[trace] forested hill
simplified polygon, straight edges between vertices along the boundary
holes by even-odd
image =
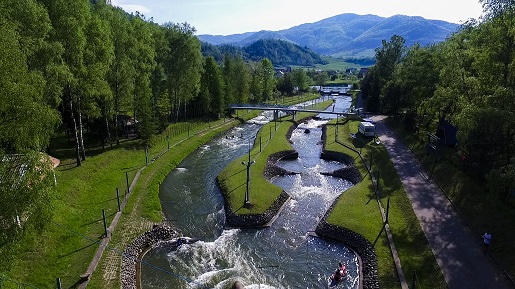
[[[372,15],[342,14],[313,23],[307,23],[287,29],[278,31],[263,31],[224,36],[218,35],[197,35],[201,40],[215,45],[228,44],[240,46],[246,46],[260,39],[280,39],[295,43],[303,47],[308,47],[314,51],[323,55],[328,55],[348,57],[373,56],[375,48],[380,47],[382,39],[389,39],[394,35],[398,35],[404,38],[409,46],[419,42],[422,46],[441,42],[457,30],[458,24],[437,20],[430,20],[420,17],[397,15],[388,18]]]
[[[326,63],[319,54],[305,47],[303,47],[287,41],[276,39],[261,39],[248,46],[242,48],[237,46],[229,45],[221,45],[217,46],[204,42],[202,44],[202,54],[205,56],[213,56],[217,62],[222,62],[225,54],[236,56],[242,56],[244,60],[251,61],[259,61],[264,58],[267,58],[271,60],[274,66],[286,66],[290,65],[311,66],[317,64],[324,64]]]

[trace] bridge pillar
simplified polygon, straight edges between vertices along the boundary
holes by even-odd
[[[279,119],[279,111],[278,110],[274,110],[273,116],[274,120],[275,121]]]
[[[293,112],[292,116],[294,121],[295,119],[296,121],[296,113],[298,112],[294,111]]]

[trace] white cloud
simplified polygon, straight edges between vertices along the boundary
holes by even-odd
[[[140,12],[141,14],[145,14],[145,16],[151,16],[146,14],[151,13],[151,9],[143,5],[135,4],[130,4],[123,0],[112,0],[111,2],[113,6],[117,6],[128,12]]]

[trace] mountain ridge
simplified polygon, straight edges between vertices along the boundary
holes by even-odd
[[[424,46],[443,41],[458,29],[459,25],[441,20],[432,20],[417,16],[396,15],[389,17],[383,17],[371,14],[361,15],[350,13],[343,13],[315,22],[302,24],[286,29],[275,31],[265,30],[228,35],[196,35],[200,40],[215,45],[227,44],[245,47],[261,39],[278,39],[294,43],[302,47],[307,47],[314,51],[323,55],[329,55],[339,57],[352,57],[373,56],[375,48],[380,47],[383,39],[388,40],[394,35],[402,36],[406,40],[406,44],[410,46],[417,42]]]

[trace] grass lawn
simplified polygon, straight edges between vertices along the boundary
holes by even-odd
[[[388,118],[388,124],[416,155],[426,170],[444,191],[458,209],[477,237],[478,243],[482,241],[480,236],[488,230],[494,237],[490,249],[490,257],[500,264],[514,278],[515,272],[515,200],[503,201],[496,196],[489,194],[481,177],[472,177],[465,172],[456,149],[443,147],[440,151],[440,157],[436,163],[433,156],[427,156],[425,144],[427,131],[421,131],[419,137],[404,130],[398,119]]]
[[[393,236],[394,242],[400,258],[402,267],[407,280],[410,285],[414,270],[417,275],[417,288],[446,288],[447,286],[416,217],[387,152],[383,146],[375,144],[371,139],[351,138],[350,133],[356,133],[359,121],[348,121],[338,127],[338,142],[360,151],[365,161],[369,164],[372,157],[372,166],[375,177],[380,170],[379,194],[382,205],[386,208],[388,194],[390,198],[390,206],[389,223]],[[387,238],[384,232],[380,234],[382,226],[382,221],[378,206],[373,193],[375,189],[370,177],[366,176],[367,170],[357,153],[336,142],[335,141],[336,128],[334,121],[328,124],[326,149],[345,153],[354,157],[356,166],[365,177],[362,182],[346,191],[340,199],[328,219],[329,223],[348,228],[360,234],[373,244],[378,258],[379,278],[381,288],[399,288],[398,280]]]

